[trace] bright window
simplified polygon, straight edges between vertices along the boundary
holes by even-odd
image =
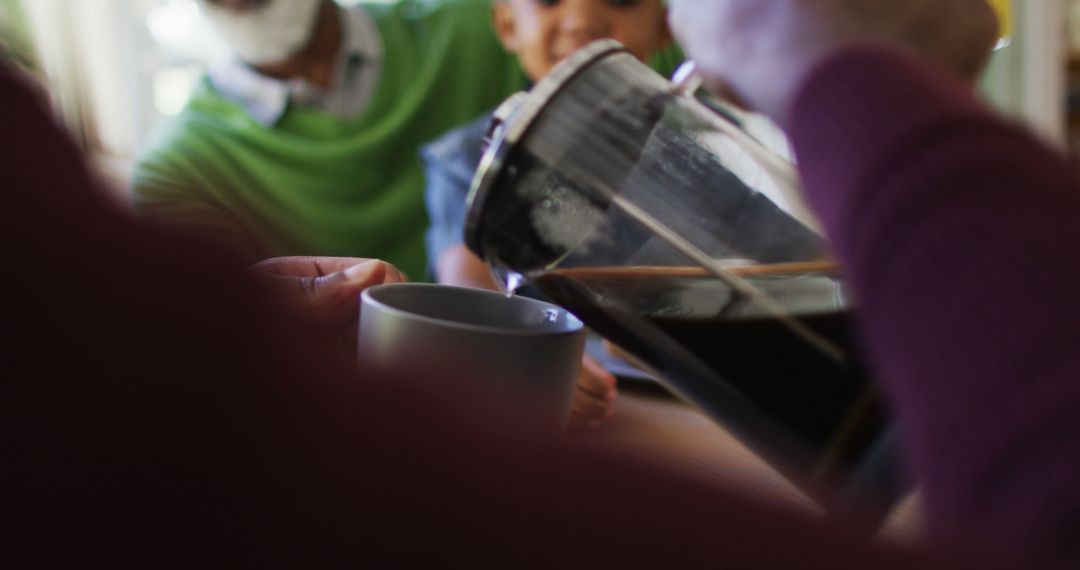
[[[129,161],[145,146],[162,123],[182,109],[192,89],[215,60],[227,56],[228,50],[201,16],[195,0],[0,0],[0,30],[15,32],[4,34],[6,41],[22,53],[37,52],[61,115],[90,152]],[[356,4],[359,0],[339,0],[344,5]],[[21,22],[26,25],[13,25],[8,22]]]

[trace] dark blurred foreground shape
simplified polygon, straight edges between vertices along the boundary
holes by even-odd
[[[142,224],[113,208],[94,186],[77,152],[8,71],[0,74],[0,147],[4,192],[0,239],[7,280],[2,352],[5,369],[0,382],[0,516],[4,524],[0,562],[9,567],[83,566],[140,567],[323,567],[460,562],[468,566],[672,566],[888,568],[985,567],[940,557],[865,547],[840,529],[816,527],[812,521],[616,457],[563,448],[516,431],[436,388],[464,382],[383,381],[337,368],[307,331],[274,318],[274,310],[249,283],[239,263],[206,246]]]

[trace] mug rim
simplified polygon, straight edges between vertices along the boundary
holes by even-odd
[[[472,332],[520,337],[553,337],[570,336],[584,333],[585,326],[583,321],[567,309],[548,302],[521,296],[507,297],[504,293],[474,288],[434,283],[391,283],[370,287],[362,291],[360,311],[362,319],[363,305],[369,304],[389,313],[421,322]],[[381,299],[377,298],[377,294],[391,289],[448,290],[467,295],[496,297],[502,302],[528,303],[539,307],[557,310],[567,317],[568,328],[564,330],[543,330],[467,324],[457,321],[428,316],[394,306]]]

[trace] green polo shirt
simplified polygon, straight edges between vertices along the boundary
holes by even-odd
[[[391,262],[415,279],[424,279],[426,263],[423,236],[428,223],[423,202],[424,179],[417,151],[421,144],[489,109],[522,86],[525,80],[515,60],[498,45],[490,27],[489,0],[405,1],[393,4],[366,5],[382,39],[382,58],[374,94],[363,112],[354,119],[343,119],[312,107],[291,104],[274,125],[260,124],[241,106],[218,93],[211,82],[203,80],[183,112],[171,122],[139,162],[134,177],[134,198],[137,211],[154,219],[195,231],[245,253],[252,260],[279,255],[321,255],[377,257]]]

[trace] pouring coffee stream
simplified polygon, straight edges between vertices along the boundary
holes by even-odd
[[[785,309],[734,272],[729,270],[682,238],[675,232],[640,208],[616,195],[610,197],[613,204],[635,219],[661,239],[685,255],[732,289],[739,297],[732,302],[744,301],[758,304],[767,314],[781,323],[793,333],[840,365],[845,365],[846,356],[843,350],[790,315]],[[501,273],[502,279],[496,279],[510,297],[529,279],[524,275],[511,271]],[[545,271],[533,272],[533,277],[542,275]]]
[[[827,262],[826,245],[800,196],[794,168],[747,134],[633,58],[614,41],[594,42],[562,63],[528,93],[514,96],[497,111],[490,142],[470,192],[466,242],[472,251],[490,263],[499,282],[512,292],[522,278],[553,301],[577,313],[587,325],[628,351],[677,393],[724,425],[824,505],[835,496],[825,488],[848,477],[882,426],[877,412],[863,413],[868,386],[848,323],[848,303],[834,266]]]
[[[791,316],[787,311],[723,265],[636,204],[622,197],[615,188],[601,188],[609,192],[603,198],[625,213],[672,247],[728,285],[746,301],[756,303],[766,312],[808,343],[842,366],[846,358],[844,351]],[[782,181],[778,186],[793,209],[792,216],[816,233],[820,232],[817,221],[802,201],[797,175],[794,169],[737,126],[724,121],[717,121],[716,125],[724,134],[733,138],[757,161],[767,165],[771,175]],[[670,92],[674,96],[691,97],[703,84],[693,61],[687,61],[677,69],[673,77]],[[527,104],[527,95],[520,93],[512,97],[496,111],[487,141],[489,146],[497,131],[503,128],[521,107]],[[498,282],[510,296],[527,280],[525,276],[513,271],[496,273]],[[606,44],[617,43],[600,41],[587,48],[611,49]]]

